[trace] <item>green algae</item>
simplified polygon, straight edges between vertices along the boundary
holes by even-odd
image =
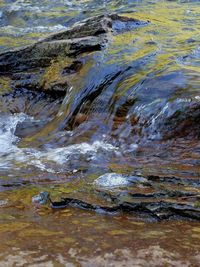
[[[7,93],[12,91],[11,86],[11,82],[10,78],[6,77],[2,77],[2,79],[0,76],[0,94],[2,94]]]

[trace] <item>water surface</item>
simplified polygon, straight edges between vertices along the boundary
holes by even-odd
[[[117,196],[122,202],[135,194],[154,194],[156,201],[164,200],[175,202],[187,203],[188,199],[174,198],[173,193],[178,192],[180,197],[188,194],[199,195],[200,181],[199,176],[200,152],[198,124],[194,131],[190,124],[181,126],[183,128],[171,127],[176,112],[188,107],[188,102],[198,106],[199,100],[200,68],[200,6],[198,1],[102,1],[90,0],[74,1],[6,1],[0,1],[0,50],[4,51],[32,43],[52,32],[63,30],[84,19],[99,14],[114,12],[145,21],[150,21],[147,25],[114,35],[110,44],[102,51],[85,55],[86,64],[71,81],[72,89],[64,99],[57,99],[35,92],[30,92],[25,87],[23,92],[10,93],[9,81],[1,78],[0,91],[0,216],[1,223],[0,230],[0,266],[89,266],[200,266],[199,241],[200,226],[198,222],[177,217],[161,222],[155,222],[148,217],[125,214],[97,214],[93,212],[71,208],[55,212],[47,207],[38,209],[31,204],[32,197],[42,190],[50,191],[53,199],[58,199],[63,196],[78,198],[85,201],[105,205],[110,204],[110,196]],[[122,179],[117,179],[117,184],[104,184],[99,187],[95,182],[101,175],[117,173]],[[93,101],[84,101],[85,98],[105,81],[105,77],[112,77],[117,72],[121,72],[116,79],[111,79]],[[48,70],[44,78],[52,82],[60,77],[59,68],[60,63],[52,65]],[[127,174],[145,178],[151,181],[150,185],[127,183],[124,178]],[[196,198],[188,201],[199,208],[199,202]],[[150,195],[145,201],[153,201]],[[160,177],[155,181],[152,177]]]

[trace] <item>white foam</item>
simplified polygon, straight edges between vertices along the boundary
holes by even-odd
[[[15,144],[16,143],[18,139],[14,134],[16,127],[19,122],[23,122],[27,117],[28,116],[23,113],[19,113],[21,114],[13,115],[1,115],[0,118],[0,155],[9,153],[9,152],[18,150]]]
[[[52,173],[57,173],[61,172],[66,169],[66,164],[67,164],[76,160],[83,160],[87,162],[90,161],[95,160],[102,156],[106,151],[108,156],[110,152],[114,153],[118,151],[118,148],[104,141],[95,141],[91,143],[83,142],[78,144],[74,144],[63,147],[57,148],[51,148],[44,150],[40,150],[28,147],[26,148],[19,148],[17,145],[19,138],[15,135],[15,131],[18,123],[25,120],[29,120],[33,121],[35,120],[25,114],[21,113],[20,114],[8,115],[9,114],[0,115],[0,170],[4,170],[8,169],[17,170],[21,167],[33,166],[43,171],[46,171]],[[52,169],[52,162],[54,167]]]
[[[16,1],[15,3],[11,3],[13,4],[9,6],[8,11],[12,12],[15,11],[15,12],[18,11],[29,11],[37,13],[41,13],[42,11],[40,7],[31,5],[30,3],[22,1]]]
[[[112,145],[102,141],[96,141],[90,144],[85,142],[79,144],[75,144],[65,147],[53,149],[51,149],[45,153],[43,153],[43,157],[46,157],[47,159],[55,162],[61,164],[65,163],[69,158],[71,155],[75,155],[79,156],[82,155],[86,155],[90,156],[90,159],[94,158],[98,151],[103,149],[105,151],[112,151],[118,149]]]

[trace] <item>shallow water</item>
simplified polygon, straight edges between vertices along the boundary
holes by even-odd
[[[194,132],[189,123],[179,128],[171,125],[176,114],[191,103],[197,106],[199,102],[200,66],[200,5],[198,1],[97,1],[93,0],[75,1],[6,1],[0,1],[0,47],[1,51],[31,43],[53,32],[64,29],[83,19],[102,13],[117,12],[149,23],[128,31],[116,32],[108,46],[104,50],[83,56],[86,63],[80,71],[71,80],[71,90],[64,99],[54,99],[50,96],[26,90],[10,94],[9,80],[1,79],[0,96],[0,228],[0,266],[9,266],[200,266],[199,244],[200,232],[199,222],[176,216],[166,221],[159,222],[144,214],[100,214],[89,211],[72,208],[54,212],[48,207],[35,207],[31,201],[32,197],[45,189],[50,192],[53,199],[57,200],[61,197],[72,197],[100,205],[112,205],[112,197],[116,197],[119,201],[139,201],[150,202],[168,201],[174,203],[188,203],[199,209],[199,198],[188,200],[188,196],[200,196],[199,163],[200,150],[198,124]],[[59,78],[59,64],[64,64],[62,58],[59,63],[53,63],[42,78],[50,83]],[[141,179],[147,179],[148,183],[134,181],[128,178],[135,176]],[[95,88],[100,88],[104,85],[93,100],[91,96]],[[111,173],[116,175],[112,181]]]

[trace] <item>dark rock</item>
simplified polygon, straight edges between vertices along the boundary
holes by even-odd
[[[38,68],[47,67],[51,64],[52,60],[58,57],[72,56],[76,56],[82,53],[96,51],[100,50],[103,40],[99,40],[99,38],[91,36],[93,37],[88,37],[80,38],[65,40],[46,41],[40,42],[30,46],[28,46],[18,50],[10,51],[0,55],[0,74],[9,74],[17,72],[26,71],[32,69]]]
[[[63,75],[67,74],[71,74],[75,73],[80,70],[83,65],[84,64],[80,61],[74,61],[71,65],[64,68],[62,73]]]
[[[45,126],[43,125],[47,122],[42,121],[36,122],[26,121],[22,123],[18,123],[18,124],[15,131],[15,135],[21,138],[22,138],[26,137],[31,136],[36,133],[41,129]]]
[[[65,198],[60,201],[56,202],[51,202],[51,207],[54,209],[58,209],[65,208],[70,206],[71,207],[83,209],[91,211],[94,211],[98,213],[135,213],[139,215],[146,214],[148,217],[158,221],[173,218],[182,218],[200,221],[200,209],[191,204],[187,203],[178,203],[166,201],[146,201],[124,202],[117,205],[109,206],[102,206],[88,203],[78,199],[69,198]]]
[[[164,139],[167,139],[177,137],[186,137],[184,136],[195,138],[193,137],[199,138],[200,136],[200,127],[199,129],[200,121],[200,105],[199,101],[198,101],[191,100],[184,103],[177,105],[177,103],[171,103],[169,108],[171,108],[171,115],[163,119],[163,124],[160,130],[162,133]]]
[[[147,23],[137,20],[112,14],[113,15],[103,15],[90,18],[74,26],[70,29],[65,30],[58,33],[52,34],[45,38],[40,40],[36,43],[28,46],[0,54],[0,81],[6,77],[9,81],[7,82],[13,90],[18,89],[27,89],[46,92],[52,94],[54,91],[58,96],[62,96],[67,92],[68,86],[67,78],[62,78],[65,76],[74,74],[82,68],[83,64],[80,58],[83,54],[99,51],[103,49],[110,38],[110,33],[117,33],[125,30],[129,30],[140,25]],[[49,77],[46,76],[49,71]],[[55,79],[52,81],[52,75]],[[56,72],[57,77],[54,77]],[[55,66],[57,63],[57,69]]]

